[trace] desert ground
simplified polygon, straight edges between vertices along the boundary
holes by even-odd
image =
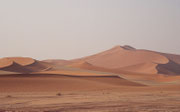
[[[176,87],[171,88],[157,87],[115,87],[113,88],[109,88],[99,89],[99,88],[91,90],[78,90],[74,89],[73,91],[66,91],[60,90],[48,92],[36,92],[38,91],[31,92],[25,91],[27,92],[4,92],[0,94],[0,104],[1,112],[58,112],[179,112],[180,110],[180,94],[179,87],[175,88]]]
[[[70,60],[57,60],[51,59],[40,61],[35,59],[24,57],[7,57],[0,59],[0,112],[180,112],[180,55],[161,53],[153,51],[143,50],[136,49],[130,46],[116,46],[116,47],[100,53],[82,58]]]

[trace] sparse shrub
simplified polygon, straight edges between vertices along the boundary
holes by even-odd
[[[60,93],[55,94],[58,96],[59,96],[63,95]]]
[[[7,95],[6,98],[12,98],[12,96],[11,95]]]

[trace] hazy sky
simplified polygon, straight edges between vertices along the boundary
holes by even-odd
[[[38,59],[49,59],[53,58],[58,59],[70,59],[90,55],[110,48],[116,45],[130,45],[137,48],[180,54],[180,0],[0,0],[0,57],[25,56],[32,57]]]

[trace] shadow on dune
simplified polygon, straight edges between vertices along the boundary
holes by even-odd
[[[175,63],[175,62],[171,60],[166,64],[158,64],[156,68],[157,69],[159,74],[175,75],[180,75],[180,64]]]
[[[2,68],[0,68],[0,70],[8,71],[13,72],[26,73],[28,73],[33,72],[31,70],[26,68],[26,67],[20,65],[14,62],[12,64],[6,67]]]

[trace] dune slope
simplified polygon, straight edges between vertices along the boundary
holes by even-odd
[[[133,72],[137,73],[156,74],[176,75],[180,75],[179,68],[180,70],[179,61],[180,63],[180,59],[178,55],[175,55],[160,53],[152,51],[144,50],[139,50],[134,48],[130,46],[117,46],[109,50],[90,56],[85,57],[83,58],[72,60],[70,61],[75,62],[84,62],[89,63],[94,66],[102,68],[111,69],[119,69],[125,71]],[[87,68],[85,67],[80,67],[83,68]],[[76,67],[78,67],[77,64]]]
[[[118,68],[128,66],[135,65],[141,63],[150,62],[162,64],[168,63],[169,60],[164,56],[160,55],[160,54],[149,51],[143,50],[134,50],[136,49],[130,50],[129,49],[119,46],[117,46],[111,49],[94,55],[86,57],[80,59],[72,60],[73,61],[78,61],[82,60],[90,63],[96,66],[107,68]]]
[[[139,84],[134,82],[128,81],[124,79],[117,77],[113,76],[109,77],[96,77],[98,76],[92,77],[91,76],[85,77],[78,77],[62,75],[56,75],[48,74],[44,75],[40,74],[30,74],[32,75],[28,75],[28,77],[21,77],[18,75],[4,76],[0,76],[0,92],[41,92],[46,91],[44,92],[53,91],[65,91],[84,90],[94,90],[105,89],[124,86],[133,86],[140,87],[144,86],[143,84]],[[26,74],[22,75],[25,76],[26,76]]]
[[[29,73],[41,71],[46,70],[51,67],[47,64],[44,63],[46,62],[41,62],[31,58],[21,57],[7,57],[9,58],[4,58],[0,59],[0,70],[12,72],[25,73]]]

